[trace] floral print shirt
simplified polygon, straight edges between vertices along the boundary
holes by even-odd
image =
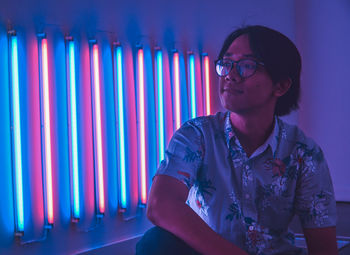
[[[215,115],[197,118],[186,122],[173,136],[166,151],[166,156],[159,166],[156,175],[166,175],[174,177],[186,184],[189,189],[187,204],[215,231],[250,254],[268,255],[273,254],[304,254],[304,251],[294,246],[294,235],[287,227],[296,213],[299,217],[303,228],[316,228],[336,226],[336,210],[333,187],[328,167],[321,149],[296,126],[290,125],[275,117],[273,132],[263,145],[258,148],[249,158],[234,133],[230,119],[230,112],[223,113],[219,112]]]

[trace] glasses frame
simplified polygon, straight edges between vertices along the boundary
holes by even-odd
[[[248,58],[237,60],[239,61],[235,61],[231,59],[225,59],[225,61],[227,61],[231,63],[231,65],[229,71],[226,73],[228,74],[220,75],[217,70],[217,65],[219,61],[223,61],[224,59],[220,58],[222,59],[219,59],[214,62],[215,64],[215,70],[216,74],[220,77],[224,77],[228,75],[229,75],[232,70],[234,66],[235,63],[236,65],[236,70],[240,78],[248,78],[254,75],[256,72],[258,65],[265,66],[265,65],[263,62],[252,59],[246,59]],[[248,76],[242,76],[240,70],[239,63],[247,60],[254,62],[255,62],[256,66],[254,72]]]

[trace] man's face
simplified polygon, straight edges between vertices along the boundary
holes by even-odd
[[[228,75],[219,78],[220,91],[219,91],[221,102],[223,107],[233,112],[244,114],[245,113],[261,112],[267,110],[273,113],[277,98],[274,94],[274,85],[270,77],[262,65],[258,65],[255,73],[251,76],[247,78],[242,78],[237,72],[235,63],[233,67]],[[256,60],[251,49],[250,50],[249,40],[247,35],[242,35],[235,39],[228,49],[223,58],[224,59],[230,59],[236,61],[243,59],[251,59]]]

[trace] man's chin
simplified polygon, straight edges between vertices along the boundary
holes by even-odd
[[[242,109],[243,111],[242,107],[231,103],[227,103],[224,99],[223,101],[221,97],[221,105],[226,109],[232,112],[240,112]]]
[[[240,106],[232,105],[224,105],[223,103],[223,107],[227,110],[231,112],[235,113],[239,115],[248,114],[250,112],[249,109],[244,108]]]

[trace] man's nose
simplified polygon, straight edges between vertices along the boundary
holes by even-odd
[[[232,68],[229,73],[225,76],[225,80],[229,81],[233,81],[237,82],[241,81],[242,78],[241,77],[237,70],[237,68],[236,63],[234,63]]]

